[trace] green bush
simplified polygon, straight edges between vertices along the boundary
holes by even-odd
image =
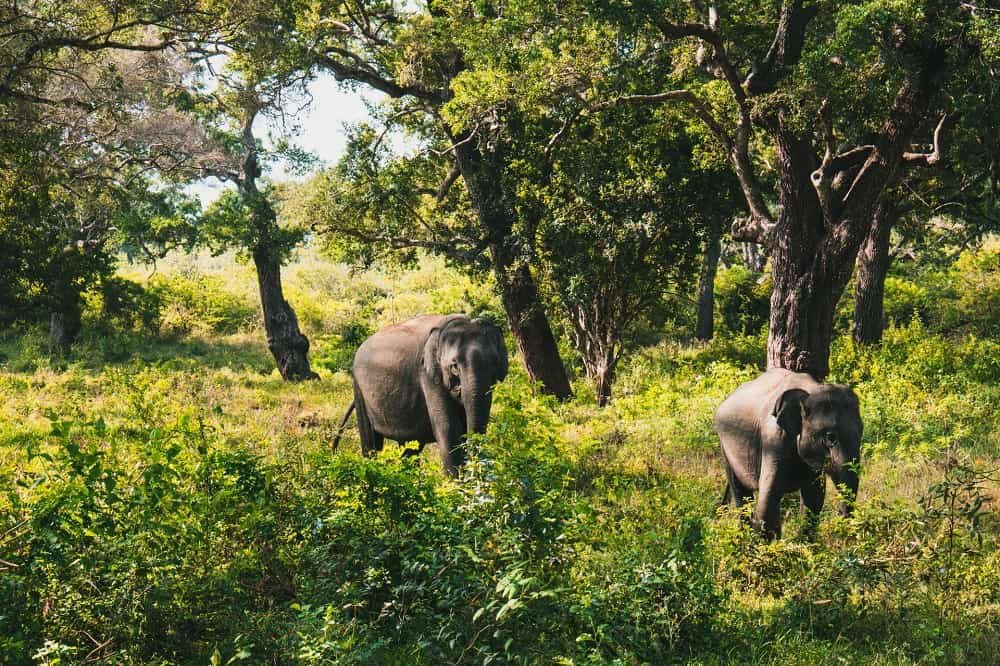
[[[257,306],[226,290],[223,281],[219,277],[191,273],[154,277],[150,282],[150,289],[163,302],[162,327],[167,333],[206,333],[233,334],[253,327],[259,318]]]
[[[769,274],[761,275],[739,265],[719,269],[716,279],[715,292],[718,313],[725,331],[747,335],[759,332],[768,322],[770,307],[771,280]]]
[[[162,293],[134,281],[116,276],[103,278],[97,289],[85,294],[86,307],[94,314],[100,324],[123,331],[150,334],[157,334],[161,325],[164,305]]]
[[[926,323],[930,320],[932,309],[929,290],[920,286],[909,280],[890,275],[886,277],[883,305],[883,314],[885,322],[904,325],[915,317]]]

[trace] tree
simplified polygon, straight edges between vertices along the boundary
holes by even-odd
[[[915,135],[928,119],[942,115],[942,90],[961,81],[959,74],[976,65],[973,56],[983,39],[983,23],[996,23],[992,15],[962,3],[896,2],[890,11],[880,3],[784,1],[777,12],[754,3],[649,2],[625,15],[607,3],[595,3],[598,10],[637,37],[660,41],[674,63],[664,83],[682,86],[654,93],[632,94],[603,90],[621,103],[683,103],[696,113],[728,155],[751,215],[733,229],[734,238],[768,244],[773,277],[767,365],[809,372],[819,379],[827,375],[834,308],[849,278],[879,196],[897,176]],[[764,146],[774,154],[767,160],[758,159]],[[764,189],[769,177],[775,187]]]
[[[902,221],[911,235],[920,234],[916,230],[937,217],[945,217],[960,223],[963,233],[955,240],[957,245],[964,245],[1000,228],[1000,171],[997,167],[1000,150],[1000,113],[997,106],[997,79],[995,74],[1000,54],[996,44],[987,43],[978,55],[988,66],[965,72],[964,94],[952,100],[955,107],[932,127],[925,130],[932,139],[923,150],[905,153],[898,180],[885,189],[873,209],[870,226],[857,258],[853,336],[858,344],[873,344],[881,341],[884,322],[883,310],[885,279],[893,258],[891,236]]]
[[[118,71],[111,67],[99,87],[92,76],[80,76],[85,70],[91,73],[107,53],[127,51],[151,53],[162,51],[178,44],[198,31],[210,32],[218,27],[212,14],[204,11],[198,0],[135,0],[125,3],[114,0],[21,0],[5,3],[0,10],[0,103],[25,102],[50,106],[71,106],[93,111],[102,105],[94,96],[103,87],[105,91],[113,90],[114,78]],[[88,83],[87,100],[77,95],[81,83]]]
[[[542,383],[543,389],[562,398],[572,394],[531,265],[530,235],[520,234],[525,222],[517,218],[516,193],[510,189],[507,175],[512,153],[507,130],[518,118],[503,103],[487,108],[477,107],[475,117],[456,115],[464,91],[485,81],[478,79],[483,59],[495,58],[497,50],[517,58],[518,33],[528,26],[516,19],[542,20],[542,15],[529,11],[527,17],[505,9],[504,21],[497,21],[500,11],[488,3],[465,6],[433,0],[423,7],[401,7],[383,0],[324,0],[296,13],[295,33],[287,29],[288,14],[275,12],[266,31],[294,41],[304,62],[332,73],[338,80],[371,87],[402,103],[397,117],[420,115],[409,126],[420,126],[428,148],[452,159],[442,175],[440,190],[459,178],[465,183],[468,199],[478,224],[477,254],[486,252],[505,310],[509,325],[530,376]]]
[[[10,250],[4,269],[9,287],[4,299],[18,318],[33,316],[40,308],[50,310],[52,348],[66,351],[80,329],[81,291],[113,270],[116,246],[131,231],[145,235],[145,248],[168,240],[179,227],[161,224],[153,231],[145,212],[176,219],[182,228],[188,204],[176,191],[154,184],[148,176],[151,163],[119,139],[118,129],[132,120],[146,104],[150,77],[171,47],[195,29],[210,27],[196,2],[53,2],[30,1],[5,4],[0,10],[2,45],[0,52],[0,123],[4,128],[0,144],[0,234]]]
[[[274,190],[269,184],[259,185],[266,161],[285,155],[300,163],[311,163],[310,157],[285,144],[278,145],[285,151],[264,151],[255,135],[254,124],[262,116],[283,114],[285,105],[295,100],[295,91],[302,89],[308,77],[306,73],[282,68],[278,59],[265,64],[263,54],[229,51],[224,71],[215,76],[216,89],[210,90],[194,89],[181,105],[187,105],[187,114],[168,118],[175,151],[181,156],[178,172],[190,176],[212,176],[235,184],[235,189],[226,193],[205,212],[202,232],[204,239],[213,249],[234,248],[249,255],[255,266],[268,346],[282,377],[291,381],[316,379],[308,358],[309,340],[300,330],[295,312],[284,296],[280,271],[293,248],[303,240],[304,229],[280,224],[278,217]]]
[[[140,245],[148,252],[162,252],[166,247],[180,242],[191,229],[191,201],[171,186],[153,182],[148,175],[148,163],[110,138],[121,119],[102,114],[84,113],[76,108],[49,108],[25,101],[14,104],[25,116],[39,119],[38,126],[0,143],[0,241],[8,248],[3,270],[7,292],[2,299],[9,319],[37,319],[44,312],[49,321],[52,350],[66,353],[82,328],[82,292],[111,275],[116,265],[115,253],[126,243]],[[75,99],[88,100],[86,94]]]
[[[632,346],[642,320],[663,304],[668,290],[687,292],[701,245],[710,239],[712,227],[720,228],[719,219],[732,215],[734,187],[725,170],[721,172],[696,162],[694,139],[678,130],[679,124],[649,108],[622,107],[574,124],[554,156],[548,175],[536,188],[540,218],[538,229],[546,287],[554,292],[564,312],[572,341],[595,388],[597,404],[604,407],[610,400],[617,367],[622,355]]]

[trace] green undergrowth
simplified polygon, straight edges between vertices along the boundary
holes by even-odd
[[[0,341],[0,661],[12,664],[437,664],[540,663],[567,664],[839,664],[994,663],[1000,631],[1000,558],[997,341],[981,331],[946,337],[918,316],[889,329],[882,346],[861,350],[842,337],[834,344],[832,379],[853,385],[861,398],[865,429],[862,481],[857,510],[849,520],[825,511],[816,542],[796,538],[802,526],[793,497],[786,503],[785,540],[762,544],[739,517],[716,508],[724,484],[711,415],[721,399],[763,367],[763,335],[727,333],[703,347],[663,343],[625,361],[610,408],[598,410],[584,379],[576,379],[577,398],[562,404],[537,392],[518,365],[497,389],[489,431],[471,442],[472,460],[457,481],[443,477],[434,447],[407,459],[392,445],[377,459],[361,459],[353,430],[334,453],[329,446],[352,392],[340,360],[320,365],[321,380],[289,385],[278,378],[256,328],[224,328],[202,305],[190,332],[111,329],[87,334],[69,358],[48,358],[42,333],[23,330]],[[407,284],[391,300],[399,312],[493,302],[439,266],[414,275],[362,275],[356,292],[331,285],[340,268],[317,270],[299,296],[316,294],[317,358],[343,356],[348,324],[375,329],[391,316],[384,286]],[[222,297],[211,312],[234,312]]]

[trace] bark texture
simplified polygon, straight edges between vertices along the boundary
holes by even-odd
[[[308,356],[310,344],[308,338],[300,332],[295,312],[283,296],[280,270],[281,264],[269,248],[259,245],[253,249],[253,258],[256,270],[265,328],[269,350],[274,358],[282,378],[291,381],[296,381],[319,378],[311,369]]]
[[[884,304],[885,278],[891,262],[890,249],[890,235],[897,218],[896,212],[891,204],[882,200],[875,208],[870,228],[858,254],[855,284],[855,300],[853,330],[853,339],[860,344],[876,344],[881,341],[884,327]]]
[[[697,308],[696,338],[702,341],[711,340],[714,334],[714,285],[721,253],[721,227],[712,228],[711,234],[707,241],[699,277]]]

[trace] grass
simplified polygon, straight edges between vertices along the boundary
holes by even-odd
[[[761,544],[737,518],[715,509],[724,482],[711,412],[734,387],[758,373],[763,337],[726,335],[702,347],[666,342],[632,356],[622,368],[611,408],[597,409],[584,378],[575,379],[576,398],[563,404],[538,394],[516,362],[508,380],[498,387],[489,434],[472,443],[474,461],[458,483],[443,477],[432,447],[416,460],[404,460],[390,447],[377,461],[360,458],[353,428],[335,453],[329,442],[351,398],[349,376],[341,369],[351,353],[350,331],[367,330],[426,311],[497,309],[487,286],[473,283],[434,260],[414,272],[371,271],[360,275],[307,254],[287,271],[288,294],[312,340],[322,379],[297,385],[281,382],[255,325],[230,325],[253,301],[252,274],[230,258],[173,259],[157,271],[180,290],[198,276],[229,276],[199,301],[195,326],[156,335],[102,328],[92,312],[88,332],[68,359],[50,359],[39,331],[9,332],[0,344],[0,651],[8,663],[666,663],[992,663],[1000,627],[998,385],[992,338],[947,338],[919,319],[888,330],[884,346],[866,351],[838,338],[832,358],[834,379],[852,382],[862,399],[865,455],[858,511],[850,521],[825,514],[818,541]],[[788,501],[786,535],[798,527],[796,502]]]

